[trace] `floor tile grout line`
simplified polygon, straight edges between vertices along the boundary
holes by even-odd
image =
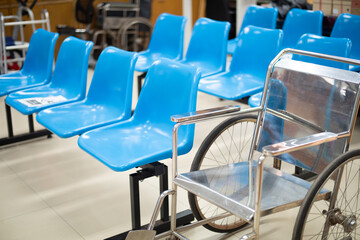
[[[50,209],[67,225],[76,233],[83,239],[85,240],[84,236],[80,233],[67,221],[52,207],[45,201],[37,191],[26,182],[23,178],[6,163],[6,161],[4,161],[5,165],[22,181],[25,185],[31,189],[31,191],[37,195],[46,206]],[[18,217],[21,216],[20,214]],[[41,209],[42,210],[46,208]],[[23,213],[22,215],[24,215]]]

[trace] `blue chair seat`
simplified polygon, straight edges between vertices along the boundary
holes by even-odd
[[[196,22],[193,28],[192,34],[186,54],[184,58],[180,62],[190,65],[198,67],[200,70],[202,78],[203,77],[218,73],[225,71],[226,67],[226,55],[227,42],[230,26],[229,22],[224,22],[212,20],[208,18],[199,18]]]
[[[6,103],[23,114],[27,115],[32,114],[49,107],[81,100],[85,97],[87,76],[89,54],[93,44],[94,43],[85,41],[72,37],[68,37],[62,44],[60,49],[51,82],[45,85],[27,89],[11,93],[6,98]]]
[[[158,18],[155,25],[150,41],[148,49],[144,51],[138,53],[139,57],[134,70],[141,72],[146,72],[153,63],[161,58],[165,58],[173,60],[178,60],[182,58],[183,52],[183,38],[185,25],[186,21],[186,17],[182,16],[178,16],[166,13],[162,13]]]
[[[146,50],[147,51],[140,52],[138,56],[138,59],[136,65],[136,71],[141,72],[146,72],[155,61],[160,59],[161,58],[165,58],[172,59],[172,56],[165,53],[157,53]]]
[[[24,63],[23,68],[16,72],[0,75],[0,97],[7,95],[12,92],[20,90],[38,86],[43,85],[49,82],[51,78],[52,72],[54,53],[55,44],[58,37],[58,33],[52,33],[42,29],[37,29],[33,34],[30,40],[29,46]]]
[[[78,142],[80,147],[110,168],[116,171],[124,171],[150,163],[169,158],[172,156],[172,131],[175,124],[170,118],[173,115],[189,111],[195,111],[196,107],[196,102],[197,88],[200,75],[196,68],[165,59],[154,62],[146,76],[144,85],[139,97],[138,103],[132,117],[128,120],[92,130],[81,135]],[[179,138],[178,145],[180,154],[184,154],[191,150],[193,142],[194,130],[194,125],[187,125],[179,128]]]
[[[73,96],[67,96],[63,93],[67,93],[63,89],[59,88],[54,88],[50,86],[50,84],[40,86],[12,93],[6,97],[6,103],[20,112],[25,115],[33,114],[45,108],[71,102],[78,100],[77,96],[71,97]],[[49,103],[42,102],[42,100],[46,101],[49,100]],[[51,102],[51,98],[55,100]]]
[[[300,50],[311,51],[326,54],[338,56],[343,57],[349,57],[350,53],[351,45],[351,41],[347,38],[340,38],[326,37],[310,34],[304,34],[298,41],[295,48]],[[303,56],[298,55],[294,55],[292,58],[299,61],[309,62],[321,65],[337,68],[348,70],[350,65],[344,63],[322,59]],[[251,107],[255,107],[260,106],[262,97],[262,92],[261,92],[250,97],[248,103]]]
[[[276,8],[272,8],[253,5],[249,6],[245,13],[239,32],[240,34],[244,28],[250,25],[264,28],[275,29],[276,27],[276,22],[278,13],[278,9]],[[239,34],[237,37],[228,41],[227,48],[227,53],[230,54],[234,54],[236,47],[237,43],[239,40]]]
[[[253,26],[246,26],[239,35],[239,39],[228,71],[212,75],[207,77],[202,77],[206,74],[203,74],[199,84],[199,90],[206,93],[225,99],[231,100],[235,100],[250,96],[263,90],[267,68],[272,59],[275,57],[279,50],[283,34],[281,30],[273,29],[269,29]]]
[[[125,171],[146,164],[164,159],[171,158],[172,154],[172,140],[171,129],[164,130],[161,125],[157,126],[153,124],[148,125],[139,123],[133,120],[131,120],[100,128],[84,134],[79,139],[79,146],[113,170],[118,171]],[[178,148],[183,149],[185,145],[180,143]]]
[[[107,47],[101,54],[96,65],[95,71],[87,97],[82,101],[49,108],[39,112],[37,116],[37,121],[51,131],[57,135],[64,138],[70,137],[81,134],[92,129],[120,121],[129,119],[131,115],[131,108],[132,92],[134,68],[136,60],[136,53],[128,52],[112,47]]]
[[[37,116],[37,121],[42,125],[57,135],[63,138],[71,137],[101,126],[110,124],[119,121],[123,118],[124,112],[120,109],[115,106],[110,107],[104,104],[105,105],[86,103],[83,99],[83,101],[62,105],[43,110]]]
[[[0,76],[0,96],[4,96],[12,92],[28,88],[33,87],[39,86],[44,84],[43,80],[39,82],[39,81],[40,80],[32,75],[24,74],[23,72],[19,71]]]
[[[337,17],[336,21],[333,28],[330,36],[332,37],[339,38],[349,38],[352,42],[351,50],[350,54],[350,58],[356,59],[360,60],[360,34],[359,30],[360,26],[360,16],[358,15],[343,13]],[[360,66],[350,65],[350,70],[353,71],[360,71]]]
[[[203,61],[179,61],[181,62],[198,68],[201,74],[202,79],[204,77],[205,77],[216,74],[222,71],[218,69],[218,68],[211,63]]]
[[[256,107],[260,106],[262,96],[262,92],[260,92],[256,94],[251,96],[248,101],[249,106],[252,107]]]
[[[264,84],[263,78],[255,76],[251,74],[242,73],[238,74],[234,74],[231,72],[225,72],[227,73],[216,74],[218,75],[202,78],[199,84],[199,90],[206,93],[225,99],[230,100],[235,100],[243,98],[259,92],[263,90]]]
[[[233,54],[235,51],[236,46],[238,39],[239,38],[236,38],[228,40],[227,51],[228,54]]]

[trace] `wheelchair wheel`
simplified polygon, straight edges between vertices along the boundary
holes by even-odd
[[[294,228],[293,239],[324,239],[328,240],[333,239],[349,240],[360,239],[360,226],[357,222],[360,216],[360,149],[347,152],[336,159],[326,167],[313,184],[306,196],[300,208]],[[321,189],[325,188],[332,191],[326,199],[322,200],[316,201],[316,197]],[[333,191],[337,177],[339,177],[338,186],[338,191]]]
[[[117,37],[116,38],[118,41],[117,45],[122,49],[129,51],[133,51],[138,52],[147,49],[150,39],[153,27],[151,23],[148,19],[140,17],[135,18],[131,18],[124,22],[120,29],[117,33]]]
[[[251,143],[257,119],[257,117],[253,115],[241,115],[226,120],[220,124],[209,134],[201,145],[195,157],[191,167],[191,171],[195,171],[219,166],[248,160],[248,155],[250,151]],[[225,211],[189,192],[188,197],[190,206],[193,213],[197,220],[202,220],[219,214]],[[245,226],[247,222],[235,216],[230,216],[204,225],[204,227],[212,231],[219,232],[229,232],[237,230]]]

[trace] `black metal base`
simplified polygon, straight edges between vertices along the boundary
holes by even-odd
[[[176,219],[177,226],[183,226],[189,224],[194,220],[194,216],[190,210],[186,210],[179,213],[177,213],[176,217],[177,221]],[[154,229],[157,233],[157,234],[165,232],[169,230],[170,230],[170,221],[171,220],[167,221],[157,220],[159,221],[156,221]],[[105,239],[108,240],[124,240],[128,234],[129,230],[120,234],[107,238]],[[140,227],[142,228],[140,229],[147,229],[148,224]]]
[[[21,134],[11,137],[0,138],[0,147],[20,142],[29,140],[40,137],[46,136],[49,138],[51,137],[52,133],[49,131],[45,129],[44,130],[40,130],[28,133]]]
[[[130,175],[130,188],[131,210],[131,218],[132,230],[147,229],[148,224],[142,226],[141,223],[140,204],[140,200],[139,183],[147,178],[154,177],[154,176],[159,177],[159,186],[160,194],[168,189],[168,169],[166,165],[158,162],[156,162],[140,166],[141,169],[134,173]],[[156,221],[154,229],[157,233],[161,233],[170,230],[170,226],[171,222],[169,214],[169,200],[166,196],[160,209],[160,220]],[[181,212],[176,215],[177,221],[176,220],[177,226],[182,226],[190,223],[194,220],[194,216],[190,210],[186,210]],[[120,239],[125,239],[127,235],[130,230],[125,232],[109,238],[107,238],[113,240]]]
[[[299,167],[295,167],[295,173],[294,175],[302,179],[307,180],[311,180],[317,177],[317,174],[303,169]]]
[[[142,80],[145,79],[147,72],[145,72],[143,73],[137,77],[138,83],[138,96],[139,96],[141,91],[142,85]]]
[[[45,136],[51,137],[52,133],[48,130],[47,129],[35,131],[34,124],[33,115],[28,115],[28,122],[29,132],[27,133],[16,135],[14,136],[13,130],[13,126],[10,106],[5,103],[6,118],[7,124],[8,133],[8,137],[2,138],[0,140],[0,147],[32,139]]]

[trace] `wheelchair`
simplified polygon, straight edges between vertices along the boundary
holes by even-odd
[[[260,237],[261,217],[300,206],[299,212],[293,229],[292,239],[357,239],[360,202],[360,149],[349,150],[359,105],[360,74],[354,72],[293,60],[283,56],[289,53],[319,58],[356,65],[360,65],[360,61],[339,57],[293,49],[284,49],[273,59],[268,68],[260,107],[248,109],[232,106],[204,110],[172,116],[175,125],[173,131],[172,188],[162,193],[159,198],[147,230],[131,231],[126,239],[158,239],[169,236],[173,239],[188,239],[185,235],[187,230],[201,225],[215,232],[230,232],[246,228],[252,228],[240,239],[256,239]],[[221,117],[229,117],[214,129],[200,146],[188,173],[179,173],[177,157],[177,131],[181,126],[200,122]],[[198,221],[182,227],[176,227],[177,195],[178,187],[187,190],[191,210]],[[162,203],[167,196],[171,196],[171,230],[158,235],[152,230]],[[304,179],[279,168],[279,162],[285,162],[315,174],[317,179]],[[265,165],[265,160],[275,162],[276,167]]]

